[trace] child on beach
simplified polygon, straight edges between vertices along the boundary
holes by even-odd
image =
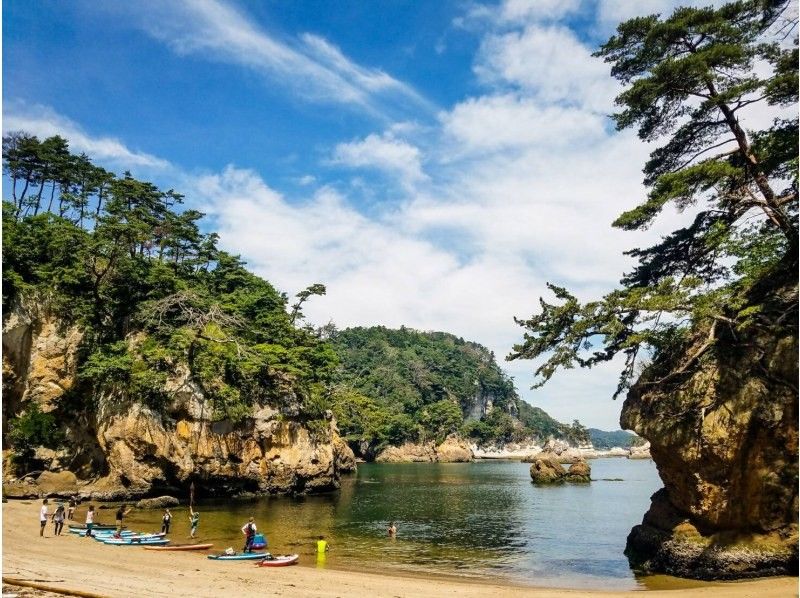
[[[193,511],[193,510],[190,504],[190,518],[189,516],[191,526],[190,533],[190,538],[194,539],[197,529],[199,523],[199,519],[200,513]]]
[[[42,504],[40,511],[40,537],[43,537],[44,532],[48,518],[48,498],[44,498]]]
[[[329,549],[328,544],[324,536],[319,536],[316,542],[317,554],[320,555],[324,555]]]
[[[55,511],[53,515],[52,519],[54,526],[54,536],[60,536],[63,526],[65,518],[65,508],[63,503],[58,503]]]

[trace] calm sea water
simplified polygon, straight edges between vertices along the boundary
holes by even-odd
[[[365,570],[392,570],[423,574],[456,575],[487,580],[561,587],[631,589],[652,586],[650,580],[634,576],[623,553],[627,534],[648,508],[650,495],[662,486],[653,461],[618,459],[591,460],[593,483],[540,488],[531,484],[528,464],[506,461],[485,461],[468,464],[361,464],[357,473],[345,478],[339,492],[321,496],[264,498],[251,502],[201,502],[200,539],[214,542],[217,548],[242,548],[241,527],[250,515],[267,535],[272,553],[299,552],[304,565]],[[148,529],[160,526],[160,511],[133,511],[129,517],[130,527]],[[188,510],[174,509],[172,542],[182,542],[188,533]],[[326,559],[318,561],[314,551],[314,540],[323,534],[332,547]],[[386,527],[394,519],[399,531],[395,539],[387,538]]]

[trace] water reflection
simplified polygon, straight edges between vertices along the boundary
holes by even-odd
[[[606,459],[592,461],[594,483],[546,488],[531,485],[527,464],[512,462],[482,462],[471,464],[364,464],[355,475],[344,478],[340,492],[327,495],[296,498],[278,497],[243,503],[224,501],[204,503],[200,534],[202,541],[212,541],[220,548],[241,544],[240,527],[251,515],[266,533],[272,552],[299,552],[302,564],[328,568],[395,569],[485,578],[489,577],[539,585],[633,589],[644,585],[634,577],[622,553],[627,535],[648,507],[650,495],[661,486],[653,462]],[[159,512],[140,512],[131,515],[131,523],[154,528],[161,517]],[[317,555],[315,541],[324,534],[331,552]],[[389,538],[386,530],[391,520],[397,527],[397,538]],[[177,509],[174,521],[181,522],[187,517]],[[624,482],[598,481],[602,478],[624,478]],[[189,534],[177,524],[174,535]]]

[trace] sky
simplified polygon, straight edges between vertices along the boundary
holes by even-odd
[[[612,400],[621,363],[560,372],[543,388],[531,390],[536,362],[503,360],[524,332],[513,320],[532,316],[548,282],[567,287],[581,299],[597,298],[612,290],[632,264],[622,251],[651,244],[687,218],[668,208],[649,231],[626,232],[610,228],[615,217],[645,198],[641,170],[651,150],[630,131],[616,132],[609,118],[620,88],[592,52],[612,34],[618,22],[639,14],[668,13],[679,3],[668,0],[403,1],[315,0],[244,2],[229,0],[112,3],[31,1],[3,3],[3,130],[66,136],[72,147],[118,173],[124,170],[186,194],[186,205],[206,212],[205,229],[219,232],[221,247],[244,258],[251,269],[291,296],[314,282],[326,284],[327,295],[310,299],[303,310],[314,325],[408,327],[449,332],[490,347],[524,399],[561,421],[617,430],[622,399]]]

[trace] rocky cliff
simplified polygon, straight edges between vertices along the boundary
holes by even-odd
[[[51,492],[76,493],[98,499],[119,499],[165,492],[181,492],[193,481],[204,494],[228,494],[242,491],[275,493],[323,491],[338,488],[340,473],[355,469],[353,453],[337,434],[335,421],[330,417],[324,425],[310,428],[299,413],[299,399],[287,393],[277,405],[255,404],[248,416],[235,423],[229,420],[215,421],[201,389],[194,383],[185,364],[177,364],[167,381],[166,389],[172,401],[159,412],[141,403],[121,400],[113,392],[101,397],[91,411],[76,406],[69,393],[76,383],[76,365],[82,338],[80,329],[62,324],[57,317],[36,305],[17,306],[5,319],[3,333],[3,413],[4,433],[9,419],[36,404],[42,412],[52,414],[67,440],[54,450],[40,447],[36,450],[37,469],[44,469],[42,484],[10,482],[27,472],[4,467],[4,489],[8,495],[36,495]],[[52,472],[68,472],[76,474],[52,477]],[[64,479],[62,486],[53,486],[52,479]]]
[[[655,363],[627,395],[620,423],[647,439],[665,488],[653,496],[651,508],[629,537],[626,552],[634,566],[646,570],[704,579],[725,579],[798,572],[798,384],[797,285],[773,283],[771,287],[754,290],[749,305],[761,305],[757,318],[746,327],[727,326],[723,320],[716,328],[713,348],[691,362],[708,340],[711,330],[700,330],[674,363]]]

